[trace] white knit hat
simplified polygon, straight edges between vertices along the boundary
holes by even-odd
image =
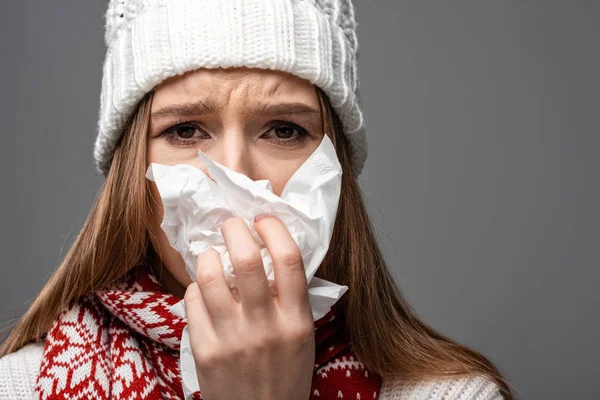
[[[305,79],[322,89],[328,96],[342,123],[345,134],[349,138],[352,166],[359,175],[366,159],[367,145],[360,103],[357,70],[358,47],[354,7],[351,0],[110,0],[106,14],[105,39],[107,50],[104,63],[98,129],[94,152],[97,168],[104,176],[108,173],[113,153],[127,121],[140,99],[157,85],[167,78],[200,68],[237,67],[261,68],[288,72]]]

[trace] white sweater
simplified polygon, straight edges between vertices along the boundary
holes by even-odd
[[[476,377],[426,381],[418,385],[407,385],[400,381],[384,381],[378,399],[385,400],[499,400],[503,399],[496,384],[483,377]],[[27,345],[18,351],[0,359],[0,400],[27,400],[35,398],[33,392],[43,353],[43,345],[39,343]]]

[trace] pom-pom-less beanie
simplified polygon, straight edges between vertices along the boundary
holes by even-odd
[[[366,158],[367,146],[359,97],[357,70],[358,47],[354,7],[351,0],[110,0],[105,19],[105,43],[107,48],[103,71],[98,129],[94,152],[97,168],[104,176],[108,173],[113,153],[127,121],[139,101],[157,85],[167,78],[200,68],[250,67],[284,71],[308,80],[326,93],[340,120],[350,144],[351,162],[356,173],[360,174]]]

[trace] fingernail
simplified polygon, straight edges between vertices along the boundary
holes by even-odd
[[[264,218],[268,217],[270,215],[266,214],[260,214],[256,216],[255,215],[254,222],[255,223],[259,221]]]

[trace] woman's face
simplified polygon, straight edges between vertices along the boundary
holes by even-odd
[[[275,194],[280,195],[288,180],[319,145],[324,135],[318,97],[315,86],[306,80],[284,72],[243,68],[227,69],[201,69],[165,80],[156,88],[151,109],[151,118],[148,136],[148,165],[152,162],[168,165],[191,164],[207,172],[198,155],[200,149],[213,160],[254,180],[270,180]],[[156,202],[154,226],[150,228],[157,239],[152,239],[167,270],[165,285],[183,296],[182,288],[191,283],[180,254],[171,247],[160,226],[163,216],[163,207],[155,184],[151,182],[152,194]]]

